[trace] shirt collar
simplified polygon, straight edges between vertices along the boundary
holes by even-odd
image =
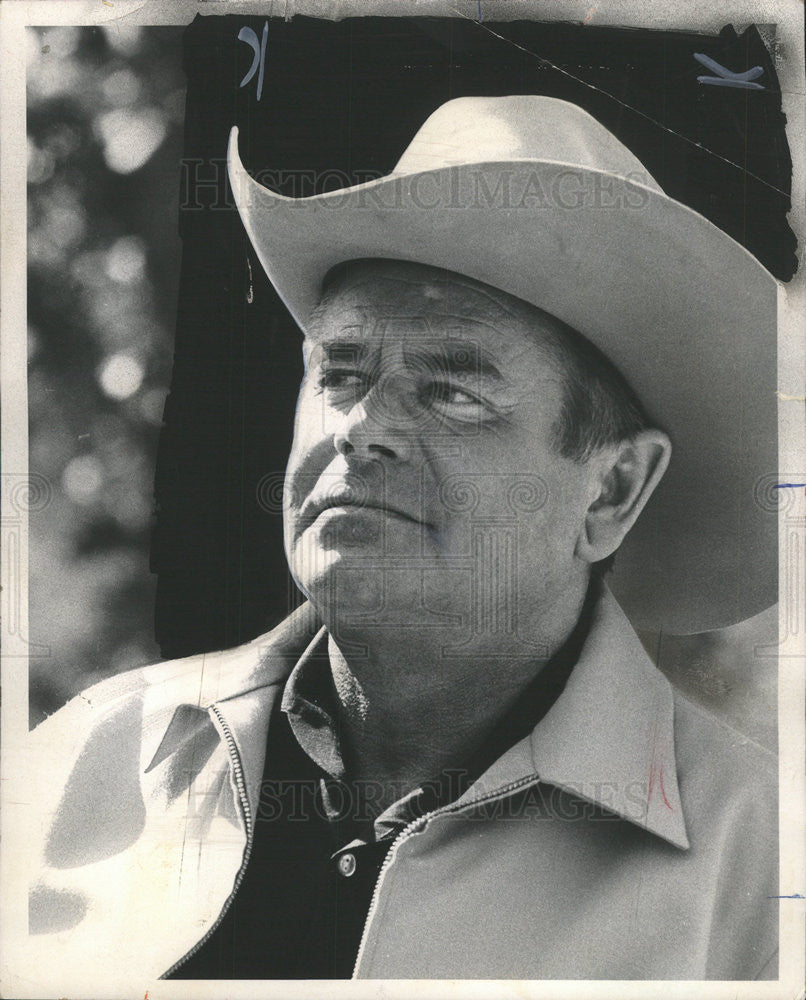
[[[298,661],[287,680],[280,707],[287,715],[293,734],[304,751],[326,774],[337,780],[344,780],[345,772],[335,706],[335,694],[330,666],[328,634],[323,626]]]
[[[534,776],[641,826],[681,848],[689,847],[677,781],[673,728],[673,698],[670,683],[652,663],[619,605],[606,587],[602,585],[579,656],[562,693],[531,733],[500,756],[456,801],[461,804]],[[338,732],[326,633],[323,628],[297,663],[288,680],[282,704],[299,744],[332,778],[343,779],[344,769]]]
[[[324,626],[303,653],[286,681],[280,709],[286,713],[293,736],[303,751],[325,774],[320,783],[324,812],[333,823],[345,819],[342,811],[345,803],[358,804],[361,790],[354,787],[345,789],[346,771],[343,759],[338,721],[337,698],[332,677],[330,656],[332,640]],[[378,815],[355,826],[355,837],[342,850],[368,843],[390,840],[412,821],[434,809],[453,802],[467,786],[464,769],[446,770],[442,774],[405,793],[400,788],[400,795]],[[364,815],[363,805],[355,813]]]
[[[457,806],[504,790],[511,784],[532,778],[550,783],[617,814],[682,848],[689,847],[679,794],[674,747],[673,695],[670,683],[652,663],[613,595],[604,587],[593,612],[591,626],[575,666],[561,695],[531,733],[500,756],[456,801]],[[255,652],[248,670],[245,663],[215,688],[218,696],[207,705],[202,697],[191,706],[180,704],[150,766],[167,756],[185,739],[190,738],[187,708],[204,709],[215,705],[226,720],[246,763],[247,785],[252,791],[260,786],[270,703],[268,692],[289,676],[282,704],[288,709],[302,705],[295,699],[308,696],[297,688],[305,665],[320,656],[325,630],[319,627],[308,605],[271,634],[249,645]]]

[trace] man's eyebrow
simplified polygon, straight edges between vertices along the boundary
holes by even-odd
[[[353,363],[363,360],[368,354],[368,345],[357,342],[333,338],[320,341],[314,341],[311,346],[312,354],[316,353],[318,361]]]
[[[424,342],[415,337],[403,347],[403,357],[419,366],[424,363],[429,369],[458,377],[472,377],[490,382],[505,383],[510,382],[501,372],[490,355],[476,343],[454,339],[438,343]],[[326,338],[311,340],[311,359],[318,363],[331,363],[354,364],[364,361],[372,353],[370,345],[334,335]]]
[[[447,343],[432,347],[425,347],[414,342],[410,348],[404,348],[404,353],[426,358],[435,362],[438,369],[452,375],[471,376],[489,381],[504,382],[508,381],[498,368],[489,354],[477,344],[452,340]]]

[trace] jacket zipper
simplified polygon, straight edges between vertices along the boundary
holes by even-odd
[[[253,825],[250,805],[246,791],[246,787],[242,765],[236,744],[230,728],[216,706],[212,705],[209,709],[217,719],[227,747],[233,771],[246,832],[247,838],[241,865],[238,871],[231,891],[218,917],[201,939],[181,958],[158,978],[164,979],[169,976],[201,949],[219,926],[233,901],[244,877],[253,847]]]
[[[353,980],[357,978],[357,974],[365,949],[369,934],[369,928],[376,909],[384,876],[393,863],[395,854],[400,844],[422,828],[433,818],[438,815],[447,815],[454,812],[459,812],[482,803],[506,796],[522,787],[540,780],[536,773],[509,784],[487,794],[460,804],[456,803],[436,809],[426,813],[409,823],[394,839],[382,863],[373,891],[352,975]]]

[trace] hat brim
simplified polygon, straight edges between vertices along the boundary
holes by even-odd
[[[775,602],[777,594],[777,517],[759,498],[759,484],[775,472],[777,461],[777,282],[749,252],[700,215],[654,188],[600,171],[549,161],[476,163],[390,177],[298,200],[273,193],[250,177],[240,161],[235,128],[228,144],[230,180],[244,226],[265,272],[302,331],[318,301],[324,276],[336,264],[363,257],[409,260],[453,271],[493,286],[538,306],[583,333],[621,370],[653,418],[672,437],[673,455],[666,475],[617,554],[610,586],[636,626],[686,634],[723,627],[753,616]]]

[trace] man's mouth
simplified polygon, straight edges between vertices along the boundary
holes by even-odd
[[[428,524],[419,517],[393,504],[372,498],[358,497],[353,490],[346,489],[328,492],[327,496],[308,498],[302,506],[299,520],[300,532],[307,530],[322,514],[331,509],[345,509],[375,511],[410,522],[422,527],[431,528]]]

